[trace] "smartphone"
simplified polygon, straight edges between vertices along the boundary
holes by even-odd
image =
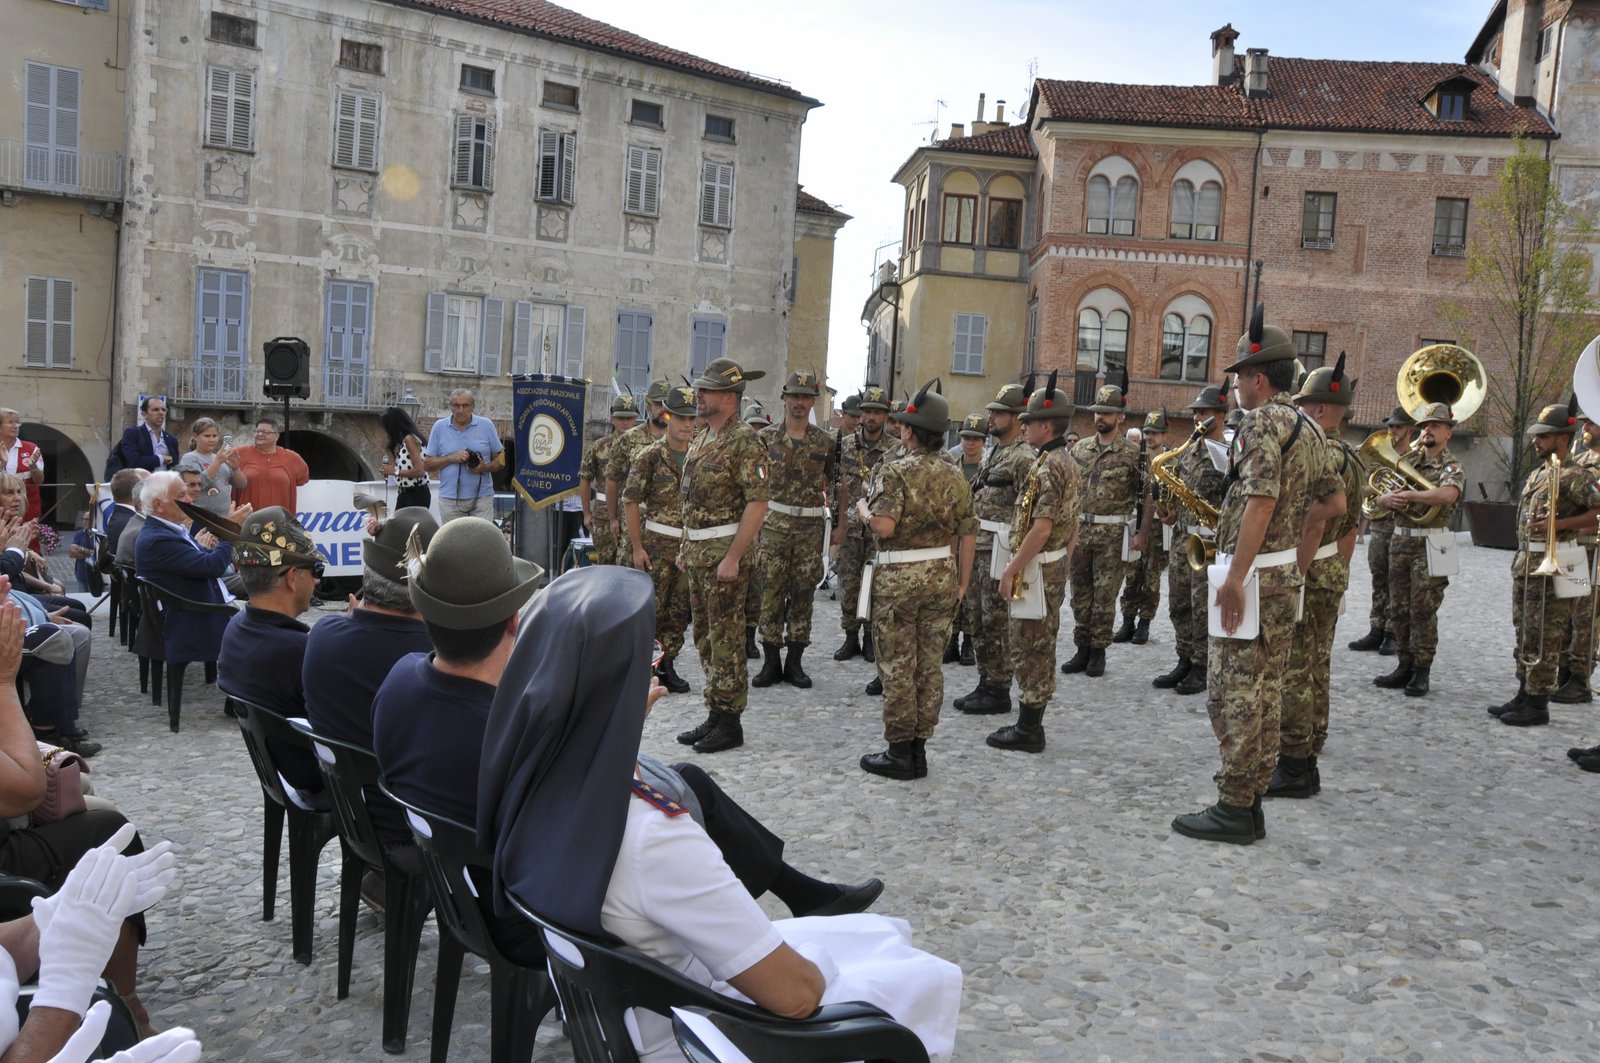
[[[226,450],[232,448],[234,444],[234,437],[230,435],[223,435],[221,442],[222,448]]]

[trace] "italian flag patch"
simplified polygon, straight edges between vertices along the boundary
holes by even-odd
[[[758,475],[761,480],[765,480],[767,477],[767,466],[763,465],[758,466]]]

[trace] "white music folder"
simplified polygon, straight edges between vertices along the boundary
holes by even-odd
[[[1259,613],[1259,581],[1257,571],[1252,567],[1244,583],[1244,610],[1239,627],[1232,634],[1225,631],[1222,624],[1221,610],[1216,603],[1217,593],[1226,580],[1231,566],[1212,564],[1207,567],[1208,593],[1208,634],[1213,637],[1247,640],[1258,638],[1260,632]]]

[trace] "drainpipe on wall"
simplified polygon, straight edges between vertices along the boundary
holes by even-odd
[[[1261,154],[1263,150],[1264,135],[1265,129],[1258,130],[1258,143],[1253,162],[1250,203],[1247,227],[1247,246],[1245,258],[1245,273],[1244,296],[1241,309],[1240,328],[1248,329],[1251,312],[1250,283],[1250,266],[1253,255],[1254,223],[1256,215],[1257,187]]]

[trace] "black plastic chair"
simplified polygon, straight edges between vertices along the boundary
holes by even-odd
[[[627,1010],[638,1007],[673,1020],[672,1008],[691,1008],[708,1017],[747,1056],[762,1063],[841,1063],[853,1060],[890,1063],[929,1063],[926,1051],[917,1035],[875,1006],[860,1002],[827,1005],[803,1020],[786,1020],[758,1007],[722,995],[687,978],[631,947],[610,945],[549,923],[510,895],[514,907],[543,930],[550,973],[561,1000],[577,1063],[638,1063],[624,1019]]]
[[[491,858],[477,846],[475,828],[408,803],[380,782],[382,792],[405,811],[434,896],[436,919],[441,928],[430,1063],[446,1063],[464,950],[489,962],[491,977],[491,1063],[527,1063],[532,1057],[538,1025],[558,1002],[545,965],[529,968],[505,956],[498,948],[479,901],[479,884],[491,881]]]
[[[285,819],[289,828],[290,897],[293,958],[303,964],[311,963],[315,888],[320,852],[337,833],[337,824],[326,793],[306,794],[287,784],[277,770],[268,747],[268,740],[310,750],[310,742],[281,715],[235,698],[229,698],[264,795],[263,847],[263,921],[274,919],[280,853]]]
[[[332,803],[343,850],[339,928],[338,999],[348,997],[362,880],[368,869],[381,873],[384,880],[384,962],[382,1039],[385,1052],[399,1053],[405,1050],[411,997],[421,930],[432,904],[421,859],[414,846],[385,845],[369,814],[363,790],[379,788],[380,774],[374,753],[360,746],[316,734],[306,720],[294,720],[291,725],[312,743]]]
[[[232,605],[197,601],[182,597],[143,577],[137,577],[140,594],[142,616],[135,637],[140,652],[142,680],[147,649],[151,660],[165,661],[166,696],[170,731],[179,732],[184,675],[188,662],[166,660],[162,615],[165,610],[181,610],[190,612],[234,615],[237,611]],[[216,682],[216,661],[204,661],[204,679],[208,685]],[[153,703],[159,703],[161,679],[154,680]],[[156,645],[162,646],[159,658],[154,653]],[[148,637],[145,633],[147,628],[154,629]]]

